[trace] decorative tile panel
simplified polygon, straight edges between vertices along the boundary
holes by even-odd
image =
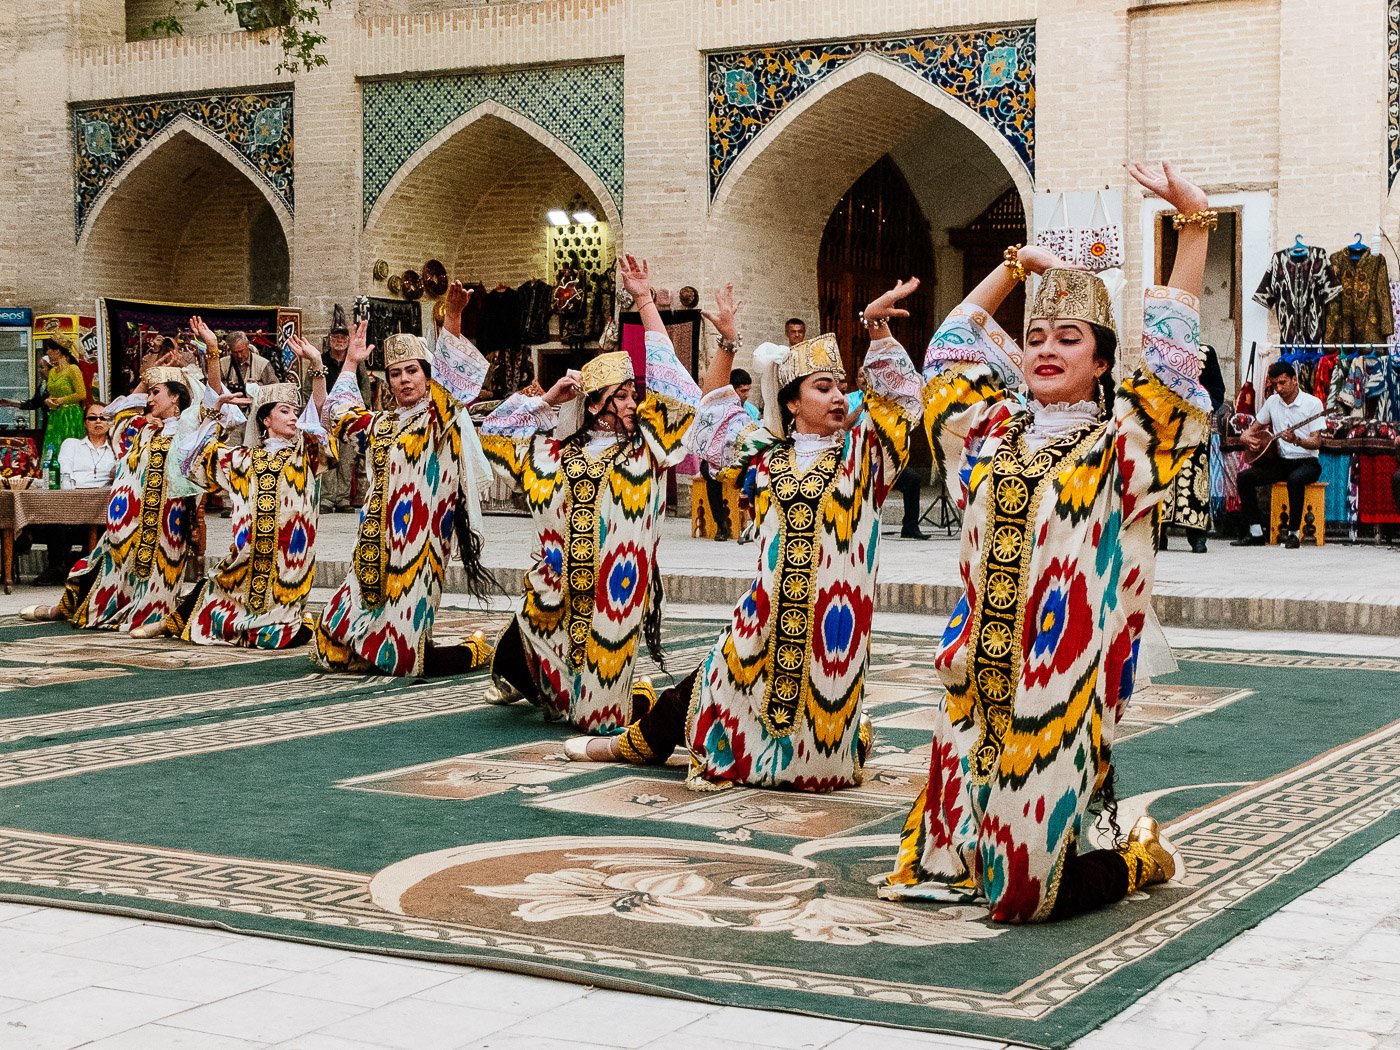
[[[862,55],[871,54],[900,66],[972,109],[1011,145],[1030,173],[1034,175],[1035,26],[1015,25],[887,38],[798,44],[709,54],[708,63],[710,192],[713,197],[729,169],[765,128],[806,92]]]
[[[1388,163],[1389,185],[1393,185],[1400,172],[1400,0],[1388,0],[1387,23],[1388,75]]]
[[[293,92],[284,91],[249,94],[215,94],[122,100],[73,107],[75,235],[80,235],[98,197],[137,152],[181,116],[189,119],[226,142],[247,160],[249,165],[291,212],[294,203]]]
[[[623,173],[623,69],[621,61],[370,81],[363,85],[363,216],[365,220],[392,178],[418,149],[458,118],[489,100],[530,119],[576,152],[608,190],[620,212],[622,203]]]

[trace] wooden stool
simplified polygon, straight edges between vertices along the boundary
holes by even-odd
[[[1326,519],[1325,504],[1327,483],[1317,482],[1306,485],[1304,506],[1299,533],[1300,543],[1320,546],[1324,544]],[[1287,530],[1289,519],[1289,500],[1287,483],[1277,482],[1271,488],[1269,544],[1277,544],[1282,533]]]
[[[692,537],[714,539],[718,533],[718,523],[710,503],[708,484],[703,476],[697,475],[692,479],[691,498],[691,519]],[[724,470],[719,477],[730,524],[731,537],[736,537],[745,524],[745,516],[742,510],[736,472]]]

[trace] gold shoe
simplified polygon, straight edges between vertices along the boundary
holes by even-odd
[[[53,614],[53,607],[38,604],[24,607],[19,614],[22,619],[33,622],[50,622],[56,618]]]
[[[157,638],[165,634],[165,625],[163,620],[132,628],[129,632],[129,637],[143,640]]]
[[[1134,825],[1130,831],[1127,840],[1130,845],[1137,844],[1145,849],[1156,866],[1156,871],[1144,881],[1143,886],[1168,881],[1176,875],[1176,863],[1170,852],[1165,848],[1158,822],[1145,814]]]

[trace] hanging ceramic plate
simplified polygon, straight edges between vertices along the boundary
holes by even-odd
[[[387,283],[387,288],[391,295],[399,296],[402,291],[402,278],[398,275],[393,275],[388,278]]]
[[[411,269],[404,272],[401,279],[402,296],[411,301],[420,299],[423,293],[423,282],[418,272]]]
[[[387,261],[380,259],[373,264],[372,276],[376,280],[383,281],[388,277],[389,269]]]
[[[439,260],[431,259],[424,264],[422,271],[424,292],[429,296],[436,298],[445,294],[450,282],[445,266]]]

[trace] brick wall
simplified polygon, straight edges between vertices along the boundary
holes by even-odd
[[[459,0],[369,0],[335,4],[322,16],[329,66],[294,78],[276,72],[278,49],[259,36],[192,21],[186,38],[124,43],[127,27],[167,0],[65,0],[51,5],[0,4],[0,60],[12,73],[0,91],[0,294],[43,310],[85,307],[95,294],[138,288],[233,289],[236,277],[199,269],[191,243],[165,230],[165,252],[114,254],[100,238],[82,258],[73,243],[68,103],[147,94],[260,87],[296,79],[297,210],[290,234],[291,294],[313,336],[324,329],[332,303],[375,289],[368,272],[380,255],[399,269],[433,255],[470,276],[532,275],[543,240],[531,214],[538,201],[578,186],[559,161],[501,128],[452,144],[366,228],[361,223],[359,77],[625,57],[625,230],[614,230],[620,247],[651,257],[660,283],[709,288],[730,277],[741,285],[746,343],[770,337],[788,312],[815,314],[815,257],[829,208],[884,150],[892,149],[924,203],[937,242],[1010,183],[1011,171],[987,144],[991,133],[950,128],[925,101],[877,76],[844,86],[776,136],[711,207],[706,160],[705,49],[895,33],[1038,19],[1037,192],[1103,186],[1123,190],[1131,285],[1144,275],[1138,201],[1122,167],[1133,156],[1173,155],[1214,190],[1260,190],[1272,195],[1279,244],[1298,232],[1329,248],[1375,229],[1385,197],[1385,0],[1191,0],[1184,2],[973,0],[546,0],[481,5]],[[200,215],[226,227],[249,199],[238,175],[225,183],[228,209]],[[957,253],[940,250],[941,306],[954,299]],[[130,244],[148,244],[133,210]]]

